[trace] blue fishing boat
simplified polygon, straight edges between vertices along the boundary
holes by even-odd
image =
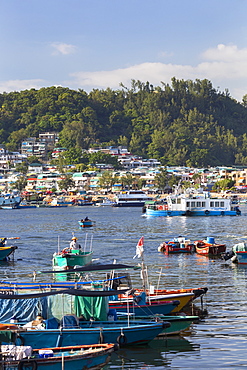
[[[86,344],[103,343],[120,343],[118,344],[146,343],[154,339],[163,329],[167,325],[162,322],[156,323],[152,322],[137,321],[133,322],[125,321],[106,321],[110,312],[108,308],[108,297],[112,294],[116,295],[119,291],[98,291],[74,289],[53,290],[52,291],[22,294],[0,294],[0,323],[9,322],[11,317],[15,312],[15,318],[16,328],[19,335],[16,344],[28,345],[34,348],[41,348],[82,345]],[[38,319],[34,319],[38,313]]]
[[[2,369],[11,370],[39,369],[42,370],[71,370],[72,366],[74,370],[102,368],[104,366],[109,362],[112,352],[118,349],[115,344],[96,344],[92,345],[59,347],[43,349],[33,349],[29,346],[1,345],[1,357],[0,364]]]
[[[165,297],[154,299],[150,299],[150,301],[146,299],[146,293],[142,292],[137,296],[131,299],[122,300],[110,301],[109,306],[111,309],[115,309],[117,313],[124,313],[133,312],[137,316],[147,315],[146,316],[158,314],[168,315],[179,306],[180,302],[178,299],[170,300],[165,300]],[[188,294],[188,301],[192,295],[194,294]]]
[[[83,220],[78,221],[80,227],[84,228],[89,227],[91,227],[95,225],[95,221],[94,221],[87,219],[83,219],[85,220],[81,219]]]

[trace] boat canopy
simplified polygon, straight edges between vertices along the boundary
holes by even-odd
[[[121,264],[108,264],[102,265],[98,264],[92,265],[94,264],[86,266],[75,268],[67,270],[59,270],[53,271],[55,270],[42,271],[38,271],[38,273],[63,273],[80,272],[84,272],[103,271],[111,270],[126,269],[134,269],[134,270],[142,268],[139,266],[133,266]]]

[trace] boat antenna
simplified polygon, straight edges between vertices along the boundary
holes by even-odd
[[[160,272],[158,277],[157,290],[158,291],[160,283],[160,281],[162,273],[163,268],[161,266]]]
[[[92,250],[92,245],[93,239],[93,235],[91,236],[90,249],[90,253]]]
[[[88,234],[86,233],[85,241],[84,248],[84,253],[86,250],[87,238]]]
[[[60,251],[60,244],[59,235],[58,237],[58,255]]]

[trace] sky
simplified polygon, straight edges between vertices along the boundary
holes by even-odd
[[[131,80],[138,80],[162,87],[162,83],[171,84],[171,77],[184,80],[209,79],[217,91],[223,92],[227,90],[233,98],[241,102],[242,98],[247,92],[247,0],[34,0],[0,0],[0,93],[53,86],[61,86],[76,90],[81,89],[87,92],[97,89],[120,89],[120,83],[124,84],[127,88],[131,88]]]

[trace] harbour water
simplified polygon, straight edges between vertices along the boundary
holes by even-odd
[[[216,241],[227,245],[227,251],[235,243],[247,240],[245,225],[246,225],[247,210],[246,206],[241,207],[242,215],[234,217],[225,216],[211,217],[194,217],[147,218],[143,216],[140,208],[84,207],[43,208],[1,211],[0,237],[20,237],[20,239],[8,241],[8,245],[13,244],[18,246],[13,262],[0,264],[0,281],[31,281],[35,270],[39,281],[48,281],[53,276],[37,273],[51,268],[52,255],[57,249],[67,247],[73,233],[84,249],[86,239],[88,249],[92,240],[95,261],[102,263],[111,263],[115,259],[118,263],[133,264],[140,262],[137,258],[133,260],[137,243],[140,237],[144,236],[144,259],[148,268],[149,282],[156,287],[161,272],[160,288],[177,288],[208,287],[208,292],[204,299],[204,308],[207,312],[205,318],[182,337],[172,337],[154,340],[147,346],[126,347],[113,354],[112,360],[104,369],[191,369],[195,368],[210,369],[237,369],[247,366],[246,350],[247,336],[246,312],[247,302],[246,282],[247,268],[231,264],[220,259],[197,255],[165,255],[158,252],[158,247],[161,242],[180,235],[193,240],[204,239],[209,236],[214,237]],[[89,229],[79,229],[78,221],[86,216],[95,221],[96,225]],[[141,287],[140,272],[134,272],[132,279],[134,287]],[[200,301],[196,301],[195,310],[200,307]]]

